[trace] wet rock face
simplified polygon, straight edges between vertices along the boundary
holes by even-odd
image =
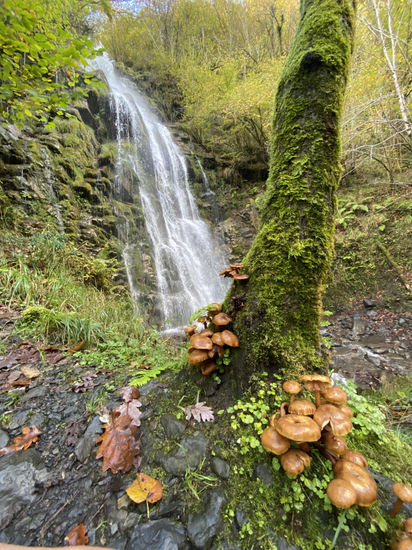
[[[51,476],[45,467],[40,454],[35,449],[29,449],[24,452],[18,452],[2,457],[0,463],[0,530],[6,527],[19,512],[25,507],[31,504],[37,497],[37,486],[45,482]]]
[[[210,491],[206,496],[202,503],[201,509],[198,513],[189,515],[187,527],[188,535],[189,539],[195,548],[204,549],[208,548],[211,543],[218,532],[222,525],[222,508],[225,501],[224,495],[219,491]]]
[[[201,432],[197,432],[194,434],[184,439],[180,442],[178,451],[175,454],[169,455],[161,459],[162,465],[166,472],[178,476],[184,475],[188,469],[194,470],[198,467],[200,463],[206,456],[207,445],[208,441]]]
[[[186,535],[184,527],[180,524],[171,521],[167,519],[159,519],[161,520],[150,521],[142,525],[135,528],[131,536],[130,540],[126,546],[126,550],[178,550],[183,549],[185,545]]]

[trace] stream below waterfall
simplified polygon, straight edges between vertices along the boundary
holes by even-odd
[[[120,75],[106,54],[90,62],[93,68],[103,73],[111,95],[111,108],[117,140],[117,158],[115,182],[115,192],[120,194],[122,189],[128,189],[130,196],[138,197],[139,204],[144,216],[146,239],[149,243],[156,281],[155,301],[158,314],[166,328],[173,329],[186,323],[191,314],[204,305],[222,300],[228,288],[228,283],[219,278],[218,273],[226,263],[222,250],[222,244],[205,221],[201,219],[195,200],[190,190],[188,172],[185,159],[167,127],[160,120],[147,100],[130,81]],[[131,293],[139,311],[141,292],[139,288],[139,275],[134,266],[142,263],[137,259],[142,253],[141,244],[132,235],[126,223],[118,225],[118,234],[124,245],[123,256]]]

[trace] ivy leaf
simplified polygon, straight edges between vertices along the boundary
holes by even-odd
[[[209,407],[205,405],[205,402],[200,402],[193,405],[189,406],[185,408],[186,415],[186,419],[189,420],[193,417],[197,422],[201,422],[212,421],[214,420],[214,415],[213,410]]]

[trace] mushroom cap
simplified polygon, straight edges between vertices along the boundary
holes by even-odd
[[[405,536],[405,537],[401,539],[396,547],[396,550],[412,550],[412,538],[409,536]]]
[[[327,432],[323,437],[323,441],[325,448],[334,454],[340,456],[348,450],[346,442],[342,437],[336,436],[329,432]]]
[[[335,405],[329,404],[322,404],[317,409],[313,417],[314,421],[323,429],[328,424],[330,424],[331,430],[334,435],[343,436],[350,432],[352,428],[352,421],[340,411]]]
[[[284,437],[277,432],[274,427],[269,427],[262,432],[261,437],[261,441],[263,448],[267,451],[272,453],[276,455],[281,455],[285,453],[290,447],[290,440]]]
[[[212,340],[208,337],[203,336],[200,334],[194,334],[194,335],[190,337],[190,343],[195,349],[200,350],[211,350],[213,346],[213,344]]]
[[[236,270],[241,269],[245,266],[241,263],[239,262],[235,262],[231,264],[230,263],[230,267],[232,270]]]
[[[339,508],[345,509],[351,507],[356,503],[357,497],[355,490],[349,482],[344,479],[339,479],[337,478],[332,480],[329,484],[327,488],[327,495],[329,499],[333,505]]]
[[[208,355],[208,351],[204,350],[194,349],[189,355],[188,359],[189,363],[194,364],[192,365],[197,365],[209,359]]]
[[[249,279],[249,275],[248,274],[244,274],[236,273],[233,277],[234,279],[242,282],[247,280]]]
[[[282,387],[284,391],[290,394],[295,395],[299,393],[301,391],[302,387],[297,381],[291,380],[287,380],[289,381],[284,382]]]
[[[222,308],[221,304],[217,303],[211,303],[208,307],[208,313],[212,315],[214,315],[218,313],[222,310]]]
[[[405,519],[404,525],[404,529],[406,533],[410,536],[412,535],[412,517],[411,517],[406,520]]]
[[[311,392],[316,391],[320,391],[324,389],[332,384],[330,378],[324,375],[316,374],[308,374],[306,375],[302,375],[299,380],[304,383],[305,387]]]
[[[337,408],[346,416],[351,419],[354,415],[352,410],[347,404],[343,404],[341,405],[337,405]]]
[[[209,337],[209,338],[213,336],[214,332],[210,329],[205,329],[200,332],[200,336]]]
[[[395,483],[392,487],[393,492],[398,498],[404,502],[412,502],[412,487],[408,485],[400,483]]]
[[[350,461],[362,467],[366,468],[368,465],[367,459],[364,456],[364,455],[356,451],[353,451],[348,449],[341,455],[341,459],[343,460]]]
[[[219,273],[219,276],[230,277],[232,277],[231,271],[233,270],[231,268],[227,268],[225,269]]]
[[[224,344],[222,337],[222,333],[221,332],[217,332],[213,334],[212,338],[212,342],[217,345],[219,346],[223,346]]]
[[[232,332],[228,330],[223,330],[221,334],[221,337],[224,344],[231,347],[239,347],[239,338]]]
[[[192,325],[185,327],[184,331],[188,337],[192,336],[196,331],[197,327],[196,325]]]
[[[269,422],[269,423],[271,427],[275,427],[275,424],[276,426],[278,420],[279,420],[281,416],[280,412],[276,412],[278,413],[271,415]]]
[[[342,405],[347,402],[348,397],[346,393],[340,388],[336,386],[330,386],[321,391],[323,397],[330,403],[337,405]]]
[[[295,400],[289,405],[288,409],[290,413],[298,415],[309,416],[313,415],[316,410],[316,406],[313,402],[306,400]]]
[[[320,428],[310,417],[293,414],[289,414],[280,418],[276,425],[276,430],[282,435],[287,438],[297,442],[311,442],[319,440],[321,435]]]
[[[221,346],[216,345],[218,344],[213,344],[212,350],[208,351],[208,357],[212,359],[213,359],[217,357],[221,358],[224,354],[224,348]]]
[[[213,360],[209,359],[207,360],[201,364],[201,370],[202,374],[206,376],[210,374],[215,370],[216,370],[216,364]]]
[[[224,326],[230,323],[233,320],[225,313],[221,312],[219,313],[213,317],[213,321],[212,322],[217,326]]]
[[[370,506],[376,502],[377,498],[377,485],[375,481],[366,469],[352,462],[344,460],[340,460],[335,463],[333,468],[336,478],[344,479],[350,483],[355,491],[357,496],[356,503],[360,506]]]
[[[289,449],[286,453],[282,455],[280,460],[282,466],[286,473],[293,475],[297,475],[303,472],[304,468],[310,466],[311,460],[308,454],[298,449]]]

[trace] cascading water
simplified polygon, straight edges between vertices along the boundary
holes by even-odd
[[[157,286],[156,302],[163,322],[170,328],[185,324],[191,314],[203,305],[222,300],[229,284],[218,277],[218,273],[226,263],[222,251],[222,245],[216,240],[207,223],[201,219],[193,196],[190,190],[185,160],[166,126],[162,124],[147,101],[133,84],[115,71],[112,61],[105,55],[92,61],[92,67],[103,72],[111,94],[111,109],[114,116],[118,148],[115,185],[118,190],[127,189],[131,196],[138,194],[152,255]],[[120,235],[125,245],[123,254],[132,295],[139,302],[139,284],[133,272],[133,264],[142,261],[135,256],[143,253],[140,245],[130,240],[127,222],[120,229]]]

